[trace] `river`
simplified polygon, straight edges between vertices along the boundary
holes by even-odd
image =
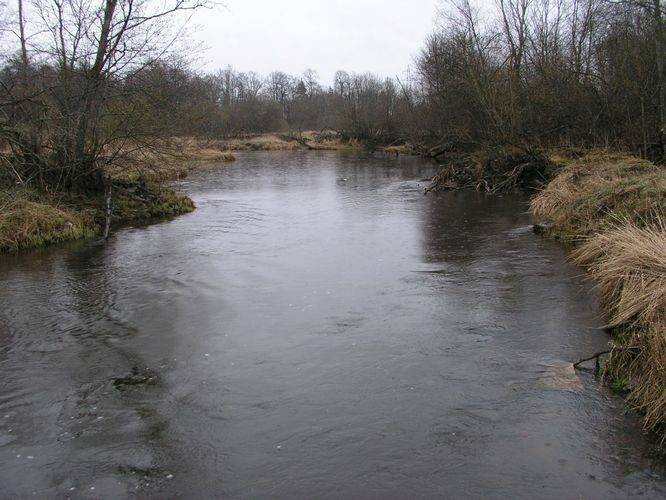
[[[208,168],[179,183],[199,207],[192,213],[161,224],[118,230],[108,242],[86,242],[0,259],[0,498],[384,498],[658,498],[666,496],[666,476],[634,416],[626,416],[622,400],[598,385],[591,373],[566,371],[563,364],[605,348],[608,336],[595,328],[605,323],[593,288],[566,259],[564,248],[531,233],[525,196],[490,197],[470,192],[422,194],[436,166],[420,159],[323,152],[242,154],[234,164]]]

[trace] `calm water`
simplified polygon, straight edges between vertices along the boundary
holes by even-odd
[[[592,328],[604,324],[592,289],[566,261],[562,248],[531,234],[524,197],[489,198],[475,193],[422,194],[423,179],[432,175],[433,166],[418,159],[377,158],[331,153],[245,154],[233,165],[205,171],[181,184],[199,206],[195,212],[167,223],[118,231],[107,244],[90,242],[56,250],[0,259],[0,490],[1,498],[486,498],[658,498],[666,495],[666,481],[634,419],[624,415],[621,401],[599,388],[591,375],[580,374],[580,381],[558,369],[558,360],[574,360],[605,347],[606,335]],[[134,371],[136,385],[120,383]]]

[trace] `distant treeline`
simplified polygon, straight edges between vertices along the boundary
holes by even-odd
[[[482,13],[467,0],[452,0],[440,14],[437,30],[428,39],[418,63],[421,80],[421,97],[427,110],[424,126],[439,135],[502,143],[518,143],[544,145],[610,146],[627,148],[648,153],[655,147],[663,157],[663,135],[666,124],[664,74],[664,15],[660,0],[496,0],[494,7]]]
[[[663,159],[663,137],[666,126],[664,72],[664,16],[660,0],[500,0],[479,10],[467,0],[453,0],[442,4],[435,30],[427,39],[412,71],[390,78],[338,71],[330,87],[322,85],[313,69],[296,76],[276,71],[266,76],[226,69],[208,75],[192,69],[176,57],[179,14],[206,5],[205,0],[94,0],[84,3],[73,0],[38,0],[25,5],[19,0],[16,15],[0,18],[0,47],[4,54],[0,75],[0,178],[19,184],[38,182],[60,188],[100,185],[105,166],[130,161],[135,150],[149,146],[151,138],[178,135],[225,137],[264,132],[329,128],[369,144],[459,142],[485,144],[604,146],[622,147]]]
[[[383,79],[371,74],[351,74],[339,70],[332,85],[323,87],[312,69],[295,76],[276,71],[266,76],[227,69],[205,76],[167,65],[147,68],[138,78],[137,87],[151,89],[166,116],[191,118],[180,123],[178,132],[222,136],[290,129],[297,130],[332,128],[346,136],[383,144],[409,140],[416,142],[461,142],[542,146],[567,145],[584,147],[605,146],[629,149],[654,158],[662,155],[666,123],[665,52],[662,0],[613,2],[606,0],[497,0],[494,6],[480,12],[469,0],[453,0],[442,5],[435,31],[428,37],[413,69],[398,77]]]

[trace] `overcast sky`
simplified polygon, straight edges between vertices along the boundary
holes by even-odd
[[[373,72],[382,77],[401,76],[419,52],[425,38],[433,29],[437,0],[223,0],[225,7],[218,7],[212,11],[201,11],[195,18],[195,39],[203,42],[208,48],[201,59],[206,70],[215,70],[231,65],[239,71],[256,71],[264,76],[277,69],[293,75],[299,75],[309,67],[319,72],[321,84],[330,85],[336,70],[341,69],[350,72]]]

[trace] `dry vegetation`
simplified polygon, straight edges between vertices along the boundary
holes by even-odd
[[[230,151],[294,151],[306,149],[315,150],[362,150],[360,144],[356,141],[343,141],[339,133],[323,130],[325,131],[307,131],[296,133],[274,134],[249,134],[242,137],[213,141],[218,145]]]
[[[643,414],[646,429],[657,431],[666,441],[666,169],[630,156],[597,152],[569,162],[547,188],[532,200],[532,212],[540,221],[551,224],[550,234],[582,243],[572,254],[573,262],[585,266],[598,285],[602,304],[609,313],[613,348],[606,369],[606,375],[613,387],[630,389],[628,400]]]
[[[551,234],[555,237],[571,240],[575,240],[615,226],[618,220],[629,220],[641,225],[650,220],[654,214],[662,214],[666,203],[666,171],[650,162],[621,153],[593,152],[581,158],[568,161],[549,185],[531,201],[531,211],[539,221],[552,224]],[[559,155],[558,160],[564,160]]]
[[[510,147],[496,148],[487,147],[470,152],[460,151],[455,146],[444,151],[440,151],[436,153],[438,160],[443,162],[441,171],[432,179],[431,185],[425,191],[472,189],[491,194],[497,194],[519,190],[529,190],[542,189],[550,180],[557,166],[541,152],[533,151],[528,151]]]
[[[628,400],[644,414],[646,429],[661,431],[662,439],[666,438],[666,219],[656,216],[651,223],[640,227],[629,221],[614,228],[591,238],[573,253],[574,262],[587,267],[593,278],[598,284],[602,303],[609,312],[611,324],[616,330],[613,349],[608,366],[607,377],[631,389]]]
[[[173,137],[165,139],[158,139],[145,142],[126,141],[119,149],[119,153],[114,165],[108,169],[113,177],[133,180],[140,179],[153,182],[161,182],[173,180],[187,176],[189,172],[195,169],[203,162],[233,162],[235,158],[226,145],[219,141],[189,137]]]
[[[10,193],[0,191],[0,251],[16,251],[22,249],[38,247],[53,243],[62,242],[92,236],[96,231],[92,210],[77,210],[64,206],[56,200],[39,199],[32,191],[14,191]]]
[[[103,193],[71,193],[47,194],[28,189],[0,190],[0,253],[38,248],[51,244],[92,237],[99,234],[105,220]],[[113,179],[113,209],[111,221],[114,227],[135,223],[144,223],[189,212],[194,209],[194,204],[189,198],[169,188],[145,182],[125,179]]]

